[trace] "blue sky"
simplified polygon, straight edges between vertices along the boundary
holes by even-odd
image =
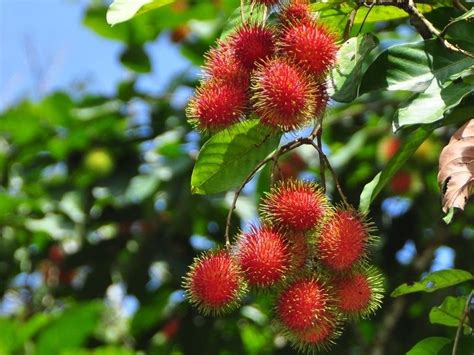
[[[85,84],[89,92],[113,93],[117,83],[131,74],[119,64],[119,54],[122,49],[122,43],[104,39],[82,25],[81,20],[88,3],[88,0],[0,0],[0,111],[4,109],[22,97],[26,96],[36,98],[54,90],[75,88],[74,84]],[[140,85],[154,92],[159,92],[173,74],[190,66],[180,55],[178,48],[171,45],[167,35],[163,35],[154,43],[147,45],[148,53],[161,53],[152,57],[153,72],[141,78]]]

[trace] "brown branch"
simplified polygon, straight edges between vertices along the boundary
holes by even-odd
[[[357,7],[353,9],[349,15],[349,16],[348,20],[344,29],[343,36],[343,40],[346,41],[349,39],[350,33],[354,23],[355,19],[359,6],[357,6]]]
[[[467,299],[464,309],[463,315],[460,321],[459,325],[457,329],[453,347],[452,354],[452,355],[456,355],[460,337],[461,336],[461,332],[468,317],[470,312],[470,307],[471,303],[474,298],[474,291],[473,289]]]
[[[313,140],[309,140],[311,141],[306,141],[305,144],[308,144],[313,146],[318,152],[320,157],[323,159],[324,163],[328,169],[330,171],[339,194],[343,202],[346,207],[349,207],[350,205],[348,202],[347,198],[343,192],[335,171],[331,165],[327,157]]]
[[[455,7],[462,11],[467,12],[468,10],[461,2],[460,0],[453,0],[453,3],[454,7]]]
[[[247,176],[243,182],[239,187],[234,194],[234,197],[226,219],[225,238],[226,247],[230,247],[230,237],[229,237],[232,214],[236,207],[237,201],[244,187],[248,184],[261,168],[271,161],[277,161],[280,156],[301,146],[307,144],[315,144],[314,140],[318,135],[321,129],[320,124],[316,124],[311,133],[308,137],[298,138],[282,146],[277,150],[267,157],[258,163],[255,167]],[[328,163],[327,157],[324,156],[326,160],[326,163]]]
[[[325,163],[321,153],[322,151],[322,128],[317,136],[317,143],[319,156],[320,176],[321,183],[322,189],[324,193],[326,192],[326,188]]]
[[[444,38],[443,37],[441,32],[427,19],[424,16],[417,8],[414,0],[380,0],[366,1],[358,0],[363,4],[391,6],[395,6],[407,12],[411,19],[413,24],[421,35],[425,38],[429,38],[430,35],[438,38],[444,47],[452,51],[457,52],[469,57],[474,58],[474,54],[461,48],[457,45],[452,43]]]

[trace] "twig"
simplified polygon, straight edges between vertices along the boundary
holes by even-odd
[[[343,40],[346,41],[347,41],[350,35],[351,30],[353,26],[355,19],[359,6],[358,6],[352,10],[350,14],[343,33]]]
[[[424,37],[428,37],[427,34],[431,34],[431,36],[437,37],[443,45],[446,48],[452,51],[457,52],[469,57],[474,58],[474,53],[465,50],[443,38],[441,32],[427,19],[424,16],[417,8],[414,0],[374,0],[370,2],[370,5],[374,5],[395,6],[407,12],[412,20],[413,25],[417,28],[418,32]],[[359,2],[367,5],[368,1],[364,1],[360,0]]]
[[[456,355],[460,337],[461,336],[461,332],[468,317],[470,312],[471,304],[471,303],[474,298],[474,290],[472,290],[466,302],[463,315],[458,326],[454,342],[452,353],[452,355]]]
[[[309,144],[313,146],[318,152],[320,157],[324,160],[324,163],[330,171],[337,189],[340,196],[343,202],[346,207],[349,207],[350,205],[348,202],[347,198],[344,194],[336,174],[329,161],[327,157],[315,142],[311,140],[312,141],[306,141],[305,144]]]
[[[368,10],[364,17],[359,29],[358,34],[357,32],[357,37],[360,34],[367,19],[374,6],[374,3],[372,3],[368,8]]]
[[[460,10],[466,12],[469,10],[459,1],[461,0],[453,0],[453,4],[455,8],[456,7]]]
[[[321,127],[318,123],[308,137],[298,138],[282,146],[277,150],[267,157],[258,163],[255,167],[247,176],[243,182],[239,187],[234,194],[234,197],[226,219],[225,238],[226,247],[230,247],[230,236],[229,238],[231,220],[233,211],[235,210],[237,201],[241,193],[244,188],[261,168],[269,162],[278,160],[280,156],[301,146],[307,144],[315,144],[314,140],[319,133]]]
[[[326,191],[326,187],[325,164],[326,166],[325,161],[323,157],[322,150],[322,128],[317,136],[317,143],[319,156],[320,174],[320,178],[323,192],[325,193]]]

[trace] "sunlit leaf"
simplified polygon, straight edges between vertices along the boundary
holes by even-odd
[[[203,145],[194,168],[191,180],[191,188],[193,193],[200,194],[206,194],[222,192],[239,186],[258,163],[273,151],[277,147],[280,137],[279,135],[272,134],[269,129],[262,126],[258,120],[250,120],[235,125],[229,129],[221,132],[213,136]]]
[[[391,297],[398,297],[407,294],[417,292],[432,292],[461,283],[474,280],[473,275],[468,271],[456,269],[451,269],[447,270],[442,270],[431,273],[424,277],[421,282],[416,282],[410,285],[405,283],[398,287],[392,292]]]
[[[135,16],[142,14],[148,11],[156,9],[174,2],[174,0],[115,0],[108,9],[106,17],[107,21],[110,25],[114,25],[129,20]]]
[[[451,342],[450,338],[438,337],[431,337],[424,339],[419,342],[411,349],[407,353],[407,355],[435,355],[439,353],[445,346]]]

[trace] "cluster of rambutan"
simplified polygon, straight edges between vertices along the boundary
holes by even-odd
[[[222,130],[248,117],[257,116],[264,125],[276,130],[287,131],[302,127],[318,117],[323,113],[327,103],[326,84],[327,74],[334,64],[337,50],[335,36],[313,18],[308,0],[252,0],[258,6],[271,6],[278,11],[278,19],[274,25],[260,23],[250,20],[239,26],[226,38],[217,43],[217,47],[210,50],[205,57],[204,77],[187,108],[188,119],[198,130],[212,132]]]
[[[344,322],[368,317],[380,307],[383,291],[383,279],[377,270],[368,264],[367,251],[374,239],[371,235],[371,227],[363,215],[351,208],[332,206],[317,184],[290,179],[277,183],[265,197],[260,207],[262,222],[260,226],[252,226],[248,232],[240,233],[235,243],[228,247],[207,252],[195,260],[184,280],[184,285],[189,301],[205,314],[218,315],[237,308],[248,289],[263,291],[274,296],[274,323],[278,331],[285,335],[296,348],[308,352],[327,348],[341,332]]]

